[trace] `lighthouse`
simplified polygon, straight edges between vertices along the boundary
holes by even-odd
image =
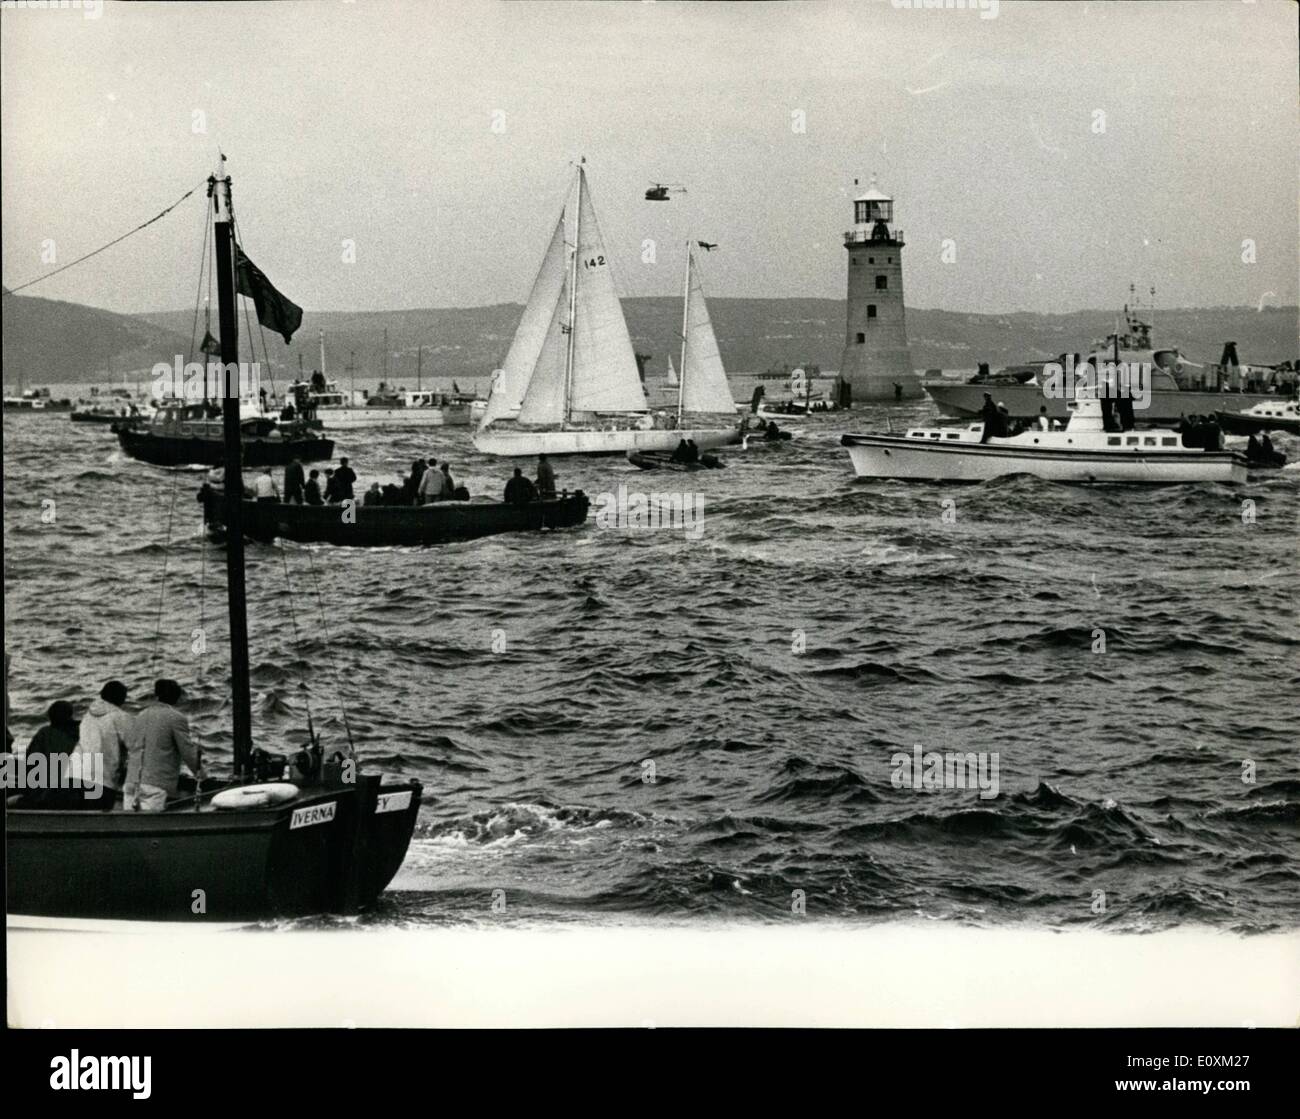
[[[854,199],[854,225],[843,237],[848,256],[846,336],[839,377],[850,387],[854,403],[921,398],[925,393],[913,369],[905,324],[901,253],[904,245],[903,231],[892,228],[894,199],[877,188],[874,175],[870,187]]]

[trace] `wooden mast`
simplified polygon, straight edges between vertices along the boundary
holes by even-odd
[[[232,199],[230,178],[225,175],[223,156],[216,176],[209,178],[209,191],[216,213],[214,225],[221,357],[224,377],[223,429],[224,441],[224,493],[227,536],[227,585],[231,651],[234,769],[236,776],[245,777],[250,769],[251,741],[251,712],[243,523],[243,487],[241,466],[240,389]]]

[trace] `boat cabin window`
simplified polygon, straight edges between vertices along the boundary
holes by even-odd
[[[941,438],[941,433],[937,432],[930,433],[930,438],[937,439]]]
[[[1144,445],[1151,446],[1157,445],[1157,441],[1155,437],[1144,437]]]
[[[1163,437],[1160,443],[1164,446],[1177,446],[1177,441],[1176,437]]]
[[[948,433],[945,438],[952,439],[959,439],[959,433]]]
[[[1128,436],[1126,439],[1126,445],[1130,446],[1134,446],[1140,443],[1139,437],[1135,436]]]
[[[1121,445],[1121,438],[1117,436],[1112,436],[1107,438],[1107,444],[1110,446],[1117,446]]]

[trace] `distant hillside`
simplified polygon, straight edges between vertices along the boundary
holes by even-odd
[[[382,376],[384,330],[388,330],[390,379],[408,385],[415,382],[418,346],[424,345],[424,374],[459,378],[466,383],[485,377],[503,360],[522,309],[517,303],[483,307],[363,313],[307,312],[291,347],[271,332],[265,336],[276,372],[297,370],[300,354],[305,371],[319,367],[318,331],[325,331],[329,374],[341,377],[353,351],[359,378]],[[101,380],[111,355],[113,371],[147,370],[156,362],[187,352],[193,319],[190,310],[125,316],[75,304],[18,296],[4,298],[4,380],[12,385],[21,369],[28,384]],[[973,370],[980,360],[1000,365],[1082,348],[1114,328],[1115,312],[1102,310],[1053,315],[1026,313],[987,315],[910,308],[906,314],[915,367]],[[835,299],[715,299],[709,302],[724,361],[732,373],[752,373],[783,366],[818,364],[826,372],[837,368],[843,343],[844,303]],[[1156,311],[1156,342],[1178,344],[1193,360],[1217,361],[1225,341],[1236,341],[1241,360],[1265,363],[1297,358],[1300,309],[1288,307],[1264,309],[1221,308]],[[649,372],[656,377],[680,347],[680,300],[670,297],[625,299],[624,306],[635,347],[652,355]]]
[[[424,345],[424,372],[463,378],[485,376],[503,360],[523,307],[509,304],[478,308],[418,310],[364,314],[306,313],[294,346],[285,347],[277,336],[268,336],[272,360],[296,368],[300,350],[307,371],[319,365],[317,331],[325,330],[329,373],[341,374],[353,350],[359,376],[382,374],[384,329],[389,330],[389,376],[407,383],[415,378],[418,345]],[[1083,311],[1060,315],[983,315],[909,308],[907,318],[914,363],[918,368],[975,368],[980,360],[999,365],[1080,349],[1114,329],[1114,311]],[[760,372],[772,367],[816,363],[826,372],[838,368],[844,337],[845,302],[819,299],[713,299],[708,301],[725,364],[731,373]],[[1193,360],[1218,360],[1225,341],[1236,341],[1241,360],[1263,363],[1294,359],[1300,351],[1297,326],[1300,308],[1238,308],[1156,311],[1156,341],[1177,343]],[[635,347],[652,355],[649,371],[657,376],[680,347],[681,302],[675,297],[642,297],[622,301]],[[140,316],[162,329],[189,331],[186,311]]]
[[[110,368],[116,376],[138,369],[148,369],[163,355],[171,355],[187,346],[188,325],[183,336],[136,316],[122,315],[79,304],[20,295],[10,296],[6,291],[0,309],[3,319],[2,352],[4,385],[16,387],[21,379],[27,386],[51,383],[73,383],[103,380]]]

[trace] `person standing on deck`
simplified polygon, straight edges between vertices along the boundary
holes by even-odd
[[[536,487],[539,495],[543,500],[555,498],[556,494],[556,482],[554,472],[547,455],[543,453],[538,455],[538,463]]]
[[[354,485],[358,477],[351,468],[347,457],[340,457],[340,467],[335,471],[334,478],[336,497],[340,502],[354,498]]]
[[[1001,429],[1001,417],[997,407],[990,393],[985,392],[980,414],[984,425],[980,443],[987,443],[990,438],[999,434]]]
[[[168,800],[177,796],[181,762],[185,763],[197,779],[202,775],[198,746],[190,741],[188,718],[174,707],[184,694],[180,684],[171,679],[159,679],[155,686],[156,702],[145,707],[136,718],[134,731],[128,745],[128,761],[123,805],[129,810],[152,812],[164,810]]]
[[[304,468],[299,457],[295,456],[286,468],[284,480],[284,502],[291,504],[302,504],[304,500]]]
[[[304,498],[305,504],[318,506],[323,504],[323,500],[319,480],[319,470],[313,468],[304,487]]]
[[[521,468],[516,467],[511,478],[507,482],[504,494],[505,503],[515,505],[526,505],[535,500],[537,496],[535,488],[531,480],[523,476]]]
[[[272,475],[270,467],[265,467],[254,481],[253,487],[256,500],[260,503],[274,503],[279,501],[279,492]]]
[[[126,687],[120,681],[112,680],[103,686],[97,699],[90,704],[86,717],[81,721],[76,752],[89,760],[97,755],[102,759],[103,789],[90,790],[95,796],[86,795],[87,801],[95,801],[94,806],[106,811],[113,809],[118,794],[124,788],[128,746],[133,730],[133,717],[123,708],[128,696]]]
[[[417,504],[428,504],[443,500],[446,483],[446,477],[438,467],[436,458],[430,457],[429,465],[422,478],[417,492]]]
[[[403,493],[406,504],[418,504],[418,497],[419,487],[425,471],[429,467],[425,459],[417,459],[412,465],[411,471],[404,484]]]

